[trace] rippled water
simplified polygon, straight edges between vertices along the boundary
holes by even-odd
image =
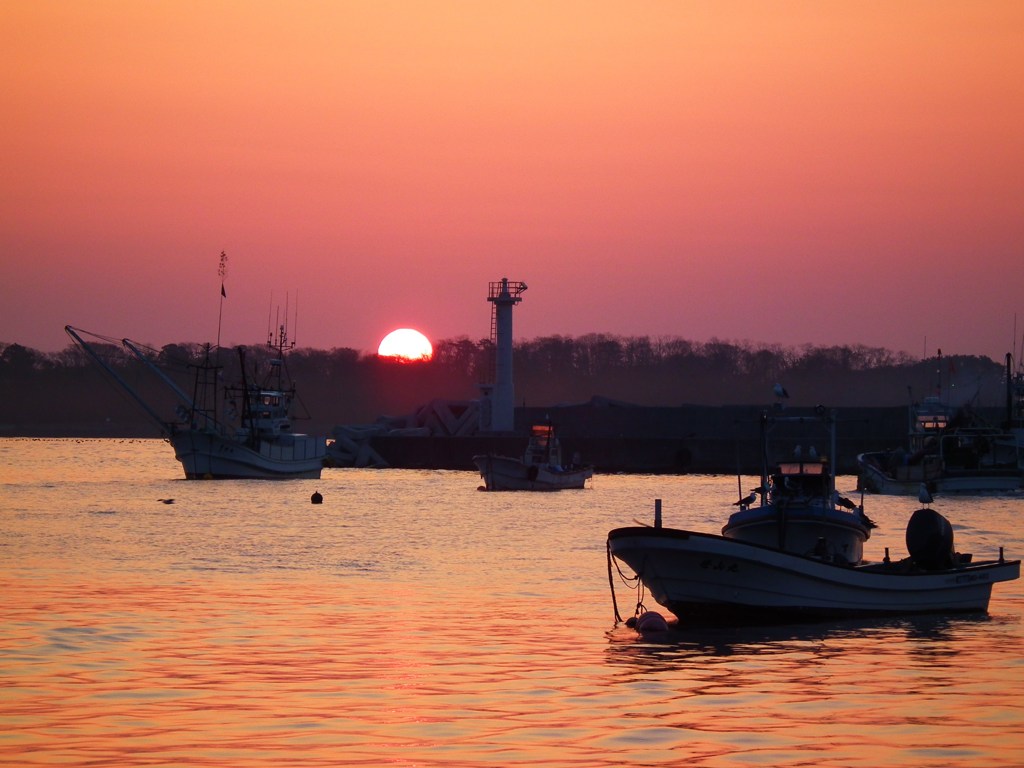
[[[663,643],[643,642],[613,619],[604,540],[608,529],[652,518],[653,500],[663,498],[665,525],[717,531],[737,495],[736,477],[598,476],[588,490],[545,494],[481,494],[475,472],[328,469],[321,480],[185,482],[168,446],[160,441],[4,440],[0,449],[0,765],[149,766],[393,765],[398,766],[1018,766],[1024,763],[1024,589],[1020,581],[995,585],[989,616],[840,623],[779,628],[679,632]],[[1024,553],[1024,496],[939,501],[935,506],[954,523],[957,549],[988,557],[1004,544],[1008,558]],[[869,557],[904,554],[903,525],[913,506],[907,500],[869,496],[866,510],[881,526],[866,547]],[[622,614],[631,614],[633,597],[620,582],[615,591]],[[319,507],[308,502],[315,489],[325,496]],[[841,478],[841,489],[852,492],[855,478]]]

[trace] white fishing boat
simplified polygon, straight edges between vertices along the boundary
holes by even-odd
[[[100,339],[104,337],[67,326],[68,335],[123,388],[158,425],[181,463],[187,479],[262,479],[319,478],[326,455],[326,438],[292,432],[291,411],[296,398],[296,390],[286,373],[284,353],[290,347],[284,325],[267,344],[276,353],[267,363],[269,369],[258,383],[249,382],[243,348],[238,349],[241,381],[224,386],[219,383],[223,367],[216,362],[213,349],[207,344],[202,362],[194,367],[194,385],[190,395],[165,372],[142,346],[128,339],[121,339],[122,346],[149,369],[172,391],[179,402],[173,418],[163,418],[80,334]]]
[[[243,479],[320,478],[326,455],[326,438],[292,433],[291,411],[296,397],[296,389],[286,376],[284,356],[284,328],[279,330],[279,342],[271,345],[277,355],[268,361],[269,370],[258,384],[249,383],[245,373],[246,363],[243,349],[239,348],[241,382],[224,387],[221,396],[225,404],[223,418],[194,400],[180,412],[185,425],[171,424],[169,439],[188,479]],[[197,382],[215,381],[217,366],[197,366]]]
[[[575,461],[567,465],[563,463],[561,445],[551,424],[533,425],[528,443],[522,459],[491,454],[482,454],[473,457],[473,461],[485,483],[484,489],[491,491],[554,491],[568,489],[582,489],[593,474],[593,468]]]
[[[1020,560],[1005,560],[1001,547],[997,558],[983,561],[952,551],[952,530],[945,518],[930,509],[921,509],[913,515],[906,534],[911,555],[898,561],[887,558],[880,562],[851,564],[816,554],[799,554],[725,536],[671,528],[641,526],[612,529],[607,540],[609,576],[614,600],[613,563],[624,563],[633,574],[619,573],[638,588],[637,616],[647,611],[642,601],[643,589],[678,618],[680,625],[774,623],[792,621],[934,613],[986,612],[994,583],[1020,578]],[[948,530],[948,537],[936,534]]]
[[[953,494],[1001,493],[1014,491],[1022,487],[1022,469],[1020,452],[1014,445],[1015,438],[1009,431],[981,423],[969,407],[954,409],[934,396],[911,406],[907,446],[889,450],[866,452],[857,455],[860,488],[872,492],[894,495],[916,495],[922,482],[934,495]]]

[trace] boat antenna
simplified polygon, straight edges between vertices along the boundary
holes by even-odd
[[[1024,334],[1021,334],[1020,339],[1020,347],[1018,352],[1017,342],[1018,338],[1017,323],[1017,315],[1015,312],[1014,317],[1014,325],[1013,338],[1011,346],[1011,350],[1014,356],[1019,368],[1024,357]]]
[[[289,311],[290,294],[286,294],[286,302],[282,318],[282,310],[279,305],[275,308],[272,302],[268,314],[267,346],[278,351],[279,355],[283,355],[283,351],[295,348],[294,333],[289,327]],[[294,322],[297,323],[297,307]],[[273,316],[274,322],[270,321]]]
[[[737,440],[735,445],[736,453],[737,478],[738,498],[743,499],[742,484],[742,469],[741,465],[739,441]]]
[[[286,292],[286,298],[284,312],[284,319],[282,327],[286,333],[289,322],[289,314],[290,294]],[[282,340],[282,344],[285,342]]]
[[[273,331],[272,316],[274,304],[273,303],[273,293],[271,290],[270,297],[270,301],[268,305],[268,327],[267,325],[268,346],[270,345],[273,338]]]
[[[220,296],[220,302],[218,320],[217,342],[218,354],[221,344],[221,340],[222,318],[224,301],[226,297],[225,281],[227,270],[227,266],[228,258],[225,251],[222,250],[219,258],[218,275],[221,281]]]

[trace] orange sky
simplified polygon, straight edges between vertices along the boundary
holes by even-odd
[[[229,253],[223,341],[254,344],[265,339],[268,310],[297,294],[299,346],[374,350],[387,331],[409,325],[436,339],[489,334],[488,282],[506,276],[530,285],[514,318],[517,338],[597,332],[802,345],[863,344],[911,352],[1004,355],[1024,329],[1024,2],[543,2],[335,1],[315,2],[64,2],[8,0],[0,6],[0,69],[4,98],[0,200],[0,339],[48,351],[65,347],[64,323],[155,344],[216,337],[219,252]]]

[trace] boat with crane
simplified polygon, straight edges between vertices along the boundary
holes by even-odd
[[[162,435],[171,445],[187,479],[266,479],[319,478],[326,456],[326,440],[322,437],[292,432],[292,411],[297,399],[296,388],[287,373],[285,353],[295,345],[289,338],[286,325],[282,323],[268,335],[267,347],[272,351],[265,374],[256,381],[251,380],[245,349],[238,346],[239,380],[228,384],[221,384],[224,368],[219,362],[220,347],[205,344],[201,361],[189,364],[193,371],[192,392],[188,392],[157,363],[157,355],[143,345],[126,338],[120,340],[121,346],[169,389],[178,403],[171,418],[163,416],[105,360],[95,344],[83,338],[110,340],[105,337],[67,325],[65,329],[74,342],[126,392],[158,426]]]

